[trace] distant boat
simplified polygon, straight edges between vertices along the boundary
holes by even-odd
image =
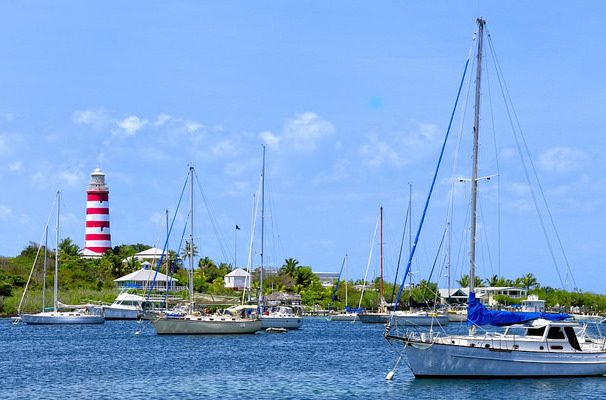
[[[295,314],[292,307],[284,306],[278,306],[274,307],[268,307],[263,315],[259,315],[262,323],[262,328],[273,328],[296,329],[300,328],[303,324],[303,318],[301,315]]]
[[[361,310],[359,309],[350,309],[348,306],[348,258],[346,254],[345,256],[342,267],[337,280],[329,308],[329,319],[332,321],[345,321],[354,322],[359,320],[358,316]],[[341,273],[344,269],[345,273],[345,311],[336,311],[332,309],[335,297],[339,286]]]
[[[495,311],[486,309],[474,294],[475,272],[475,256],[477,203],[479,113],[482,49],[485,21],[478,19],[476,84],[473,151],[473,163],[471,185],[470,266],[470,285],[467,322],[470,332],[466,335],[437,335],[427,332],[398,331],[396,321],[391,321],[383,335],[389,342],[402,344],[407,363],[416,378],[505,378],[599,376],[606,374],[606,339],[591,338],[586,330],[587,326],[582,326],[575,322],[564,320],[571,317],[567,314],[550,314],[539,312],[517,312]],[[507,326],[505,333],[488,331],[481,334],[476,334],[476,326],[488,325]],[[390,379],[394,375],[392,370],[386,378]]]
[[[143,313],[143,304],[146,299],[142,296],[126,292],[122,290],[111,305],[106,305],[102,306],[103,311],[106,320],[135,320],[140,318]]]
[[[212,334],[216,335],[231,334],[253,334],[263,327],[257,313],[257,306],[248,306],[244,305],[234,306],[214,314],[207,314],[196,310],[193,298],[194,241],[193,213],[194,195],[194,168],[190,167],[189,173],[190,185],[190,236],[188,245],[189,256],[189,302],[186,307],[186,313],[173,314],[168,311],[159,315],[151,314],[145,316],[150,319],[158,335],[197,334]]]
[[[34,314],[27,314],[19,313],[19,320],[30,325],[51,325],[84,324],[102,324],[106,321],[102,315],[91,314],[87,308],[77,308],[71,311],[60,311],[60,304],[58,300],[58,277],[59,267],[58,269],[59,255],[58,251],[59,245],[59,226],[60,204],[60,192],[57,190],[56,199],[57,214],[56,217],[56,237],[55,260],[54,285],[54,303],[52,311],[46,311],[43,304],[42,312]],[[32,268],[34,268],[35,262]]]

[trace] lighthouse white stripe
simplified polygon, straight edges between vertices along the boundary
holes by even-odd
[[[86,241],[85,248],[88,247],[102,247],[111,248],[111,242],[109,241],[96,241],[92,240],[90,241]]]
[[[100,201],[102,202],[96,201],[87,201],[87,208],[109,208],[109,202],[105,201]]]
[[[87,235],[90,234],[110,234],[110,230],[108,227],[104,227],[102,231],[99,227],[87,227],[86,230],[85,234]]]
[[[86,219],[86,221],[109,221],[109,215],[107,214],[87,214]]]

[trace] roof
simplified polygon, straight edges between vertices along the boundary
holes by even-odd
[[[151,258],[159,258],[163,255],[163,250],[158,248],[152,247],[152,248],[145,250],[135,254],[134,257],[138,259]],[[165,257],[166,256],[166,252],[164,252]]]
[[[156,271],[152,269],[141,269],[114,280],[115,282],[132,281],[145,281],[150,282],[154,280],[154,275],[156,281],[165,281],[178,282],[178,279],[174,278],[168,278],[168,280],[166,275],[159,272],[158,271],[156,276]]]
[[[248,272],[241,268],[236,268],[236,269],[229,273],[224,276],[228,277],[250,277],[250,275]]]

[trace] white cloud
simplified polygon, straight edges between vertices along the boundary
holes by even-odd
[[[270,131],[265,131],[260,133],[258,137],[271,149],[274,150],[279,150],[280,146],[281,138],[277,136]]]
[[[17,171],[21,169],[22,167],[22,162],[20,161],[16,161],[14,162],[9,164],[9,170],[13,171]]]
[[[214,156],[221,157],[230,157],[238,155],[238,150],[231,140],[223,140],[213,146],[211,151]]]
[[[397,152],[393,150],[392,146],[388,143],[379,139],[377,134],[373,134],[370,138],[369,143],[363,145],[360,151],[361,155],[366,159],[365,163],[372,167],[377,167],[385,163],[389,163],[395,165],[400,165],[400,160]]]
[[[76,111],[72,114],[72,120],[75,124],[82,125],[91,125],[97,128],[102,128],[108,125],[111,121],[105,110],[99,109],[88,109],[90,110]]]
[[[8,217],[12,214],[12,210],[9,208],[3,205],[0,205],[0,218],[4,218]]]
[[[539,156],[539,164],[543,170],[550,172],[564,173],[574,171],[579,169],[581,165],[588,157],[585,152],[572,148],[560,147],[556,147],[547,150]]]
[[[190,121],[187,120],[183,121],[182,121],[188,133],[189,132],[194,132],[204,127],[203,126],[203,125],[194,121]]]
[[[310,152],[314,150],[317,142],[333,134],[335,131],[333,124],[328,121],[320,119],[317,114],[310,112],[307,112],[297,115],[297,118],[287,121],[284,131],[284,138],[287,143],[297,151],[306,152]]]
[[[163,125],[168,121],[172,119],[172,118],[170,115],[166,114],[160,114],[157,119],[156,122],[153,123],[154,126],[158,127]]]
[[[79,184],[80,180],[80,174],[75,172],[67,171],[61,171],[57,176],[59,181],[65,183],[69,186],[74,186]]]
[[[137,116],[129,116],[123,120],[116,123],[124,132],[127,136],[131,136],[135,135],[138,131],[148,124],[148,121],[139,119]]]

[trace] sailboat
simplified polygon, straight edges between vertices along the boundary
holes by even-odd
[[[457,378],[550,377],[600,376],[606,374],[606,340],[590,337],[586,327],[568,319],[569,314],[549,314],[537,312],[516,312],[487,310],[476,297],[474,292],[475,274],[476,214],[478,170],[479,117],[482,50],[485,23],[484,19],[477,19],[477,56],[472,175],[471,183],[470,270],[470,286],[467,324],[469,328],[468,334],[443,336],[427,332],[420,333],[407,332],[400,334],[394,321],[387,325],[384,335],[389,342],[403,344],[403,352],[407,358],[407,363],[416,378]],[[476,327],[489,324],[495,326],[508,326],[504,332],[487,331],[481,334],[476,332]],[[386,377],[392,379],[393,370]],[[414,252],[410,253],[409,266]]]
[[[43,308],[42,312],[33,314],[23,314],[19,312],[19,320],[30,325],[57,325],[80,324],[103,324],[105,320],[103,315],[93,314],[86,308],[77,308],[71,311],[60,311],[61,304],[58,300],[58,285],[59,255],[58,251],[59,245],[59,226],[60,204],[60,191],[56,192],[56,204],[57,208],[56,217],[56,237],[55,260],[54,283],[54,296],[53,307],[51,311],[45,311],[43,300]]]
[[[265,192],[265,146],[263,146],[263,156],[261,182],[261,247],[260,256],[261,264],[260,269],[259,308],[261,309],[260,318],[262,324],[262,328],[267,330],[278,329],[299,329],[303,324],[303,316],[295,312],[294,308],[286,305],[269,306],[264,298],[263,292],[264,244],[264,214]]]
[[[359,320],[360,309],[352,309],[348,307],[348,258],[346,254],[344,259],[343,264],[345,271],[345,311],[337,312],[332,311],[332,305],[339,285],[340,273],[337,281],[333,295],[333,299],[329,308],[329,317],[331,321],[348,321],[353,322]]]
[[[362,323],[366,323],[387,324],[390,318],[397,321],[400,325],[417,326],[445,326],[448,322],[448,316],[430,311],[406,311],[402,310],[388,311],[386,302],[384,297],[383,274],[383,206],[380,209],[380,298],[380,304],[378,312],[363,312],[358,317]]]
[[[167,312],[157,315],[150,314],[146,317],[150,319],[158,335],[193,334],[252,334],[260,330],[262,326],[257,314],[257,306],[240,305],[231,307],[215,314],[207,314],[196,310],[193,296],[194,242],[193,212],[194,208],[194,169],[191,165],[189,170],[190,188],[190,236],[188,245],[189,255],[189,300],[186,313],[178,314]]]

